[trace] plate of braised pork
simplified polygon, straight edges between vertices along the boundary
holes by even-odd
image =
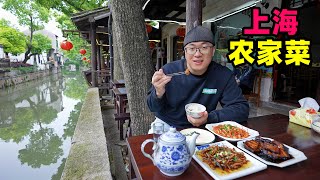
[[[226,121],[219,123],[207,124],[205,127],[210,131],[221,138],[228,141],[238,141],[252,138],[258,136],[259,136],[259,132],[252,129],[246,127],[236,122],[232,121]]]
[[[267,168],[267,165],[266,165],[242,151],[227,141],[222,141],[214,143],[200,146],[196,146],[196,150],[194,156],[193,154],[193,159],[211,176],[215,179],[233,179],[245,176],[256,172],[261,171]]]
[[[306,160],[307,158],[304,153],[296,149],[281,143],[277,141],[270,138],[262,137],[259,136],[254,138],[247,140],[237,142],[237,147],[256,158],[262,162],[268,165],[279,167],[283,168],[284,167]]]

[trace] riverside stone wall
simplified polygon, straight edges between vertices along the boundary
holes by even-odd
[[[62,175],[61,180],[74,180],[95,179],[112,180],[112,177],[110,167],[110,163],[104,129],[101,110],[100,103],[98,88],[89,88],[81,110],[79,118],[76,127],[72,140],[72,144]]]
[[[32,73],[25,74],[12,76],[4,76],[6,75],[0,76],[0,89],[7,87],[12,86],[26,82],[34,80],[45,77],[45,76],[49,76],[51,73],[51,72],[47,70],[45,71],[40,71]]]

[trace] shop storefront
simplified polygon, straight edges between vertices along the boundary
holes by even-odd
[[[299,31],[295,39],[306,39],[311,41],[311,46],[310,51],[312,62],[311,66],[301,66],[301,67],[281,65],[273,67],[275,72],[274,76],[274,100],[280,102],[292,104],[297,104],[298,100],[305,97],[311,97],[315,99],[320,103],[320,33],[320,24],[313,21],[320,18],[320,2],[315,0],[307,1],[296,1],[293,0],[289,1],[282,1],[282,8],[292,8],[298,10]]]

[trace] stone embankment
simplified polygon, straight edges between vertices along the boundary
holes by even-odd
[[[101,110],[98,88],[89,88],[87,92],[76,127],[72,140],[72,145],[64,169],[61,180],[70,180],[93,179],[99,179],[112,180],[112,177],[110,167],[110,163],[104,129]]]
[[[48,76],[52,73],[57,73],[57,71],[51,72],[48,70],[44,70],[46,71],[39,71],[31,73],[19,75],[12,75],[0,74],[0,89],[7,87],[13,86],[19,84],[30,81],[42,78],[46,76]]]

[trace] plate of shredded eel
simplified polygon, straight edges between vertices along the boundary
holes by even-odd
[[[307,159],[307,158],[304,153],[296,149],[281,143],[277,141],[270,138],[262,137],[256,137],[248,140],[240,141],[236,145],[242,150],[246,152],[262,162],[268,165],[279,167],[283,168],[284,167],[303,161]]]
[[[252,129],[246,127],[236,122],[232,121],[223,121],[225,122],[211,124],[207,124],[205,127],[210,131],[221,138],[228,141],[237,141],[246,139],[254,137],[259,136],[259,132],[256,131]]]
[[[222,141],[215,143],[206,145],[198,146],[197,145],[195,153],[192,158],[211,176],[215,179],[233,179],[245,176],[256,172],[261,171],[267,168],[267,165],[266,165],[245,153],[227,141]]]

